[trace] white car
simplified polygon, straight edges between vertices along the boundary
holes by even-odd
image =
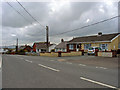
[[[95,52],[96,50],[101,51],[101,48],[99,47],[91,47],[89,48],[87,53],[89,54],[87,55],[95,55]]]

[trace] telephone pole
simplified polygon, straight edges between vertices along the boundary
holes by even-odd
[[[47,52],[49,52],[49,29],[47,25],[46,27],[46,40]]]
[[[16,44],[16,52],[18,55],[18,39],[17,37]]]

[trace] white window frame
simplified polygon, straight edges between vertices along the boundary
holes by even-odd
[[[103,50],[108,50],[108,44],[100,44],[100,48]]]
[[[84,44],[84,49],[86,50],[90,48],[91,46],[91,44]]]
[[[74,45],[73,44],[69,44],[69,48],[70,50],[74,50]]]

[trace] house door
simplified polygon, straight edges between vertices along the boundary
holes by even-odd
[[[77,51],[80,51],[81,49],[81,44],[77,44]]]

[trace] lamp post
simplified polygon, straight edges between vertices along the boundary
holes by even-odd
[[[16,44],[16,54],[18,54],[18,39],[17,37]]]

